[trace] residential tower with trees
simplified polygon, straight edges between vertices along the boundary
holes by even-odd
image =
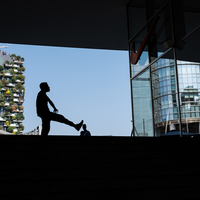
[[[19,134],[24,131],[24,127],[22,123],[24,119],[24,114],[23,116],[24,108],[23,106],[25,90],[24,84],[25,82],[25,77],[23,74],[25,70],[24,63],[24,58],[18,55],[14,54],[8,54],[4,51],[0,52],[0,129],[14,134]]]

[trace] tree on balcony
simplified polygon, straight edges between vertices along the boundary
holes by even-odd
[[[13,131],[15,127],[10,126],[7,128],[7,132],[13,133]]]
[[[12,107],[11,106],[7,106],[6,108],[5,106],[5,110],[9,112],[12,111]]]
[[[24,127],[20,122],[19,127],[20,131],[23,131],[24,129]]]
[[[10,90],[8,90],[5,92],[7,97],[8,96],[10,95]]]
[[[7,82],[5,78],[2,80],[2,84],[4,85],[4,88],[7,84]]]
[[[5,113],[6,116],[10,114],[9,113],[7,110]]]
[[[6,99],[6,97],[2,94],[0,94],[0,102],[4,102]]]
[[[15,75],[14,74],[10,80],[12,80],[12,83],[16,82],[17,79]]]
[[[8,120],[6,120],[6,125],[9,126],[10,124]]]
[[[21,83],[17,83],[16,86],[15,86],[17,90],[20,89],[21,85],[22,87]]]
[[[16,54],[12,54],[9,56],[13,59],[15,56],[16,58]]]
[[[0,73],[3,73],[4,68],[1,64],[0,67]]]
[[[10,72],[12,76],[16,74],[16,73],[13,68],[10,70]]]
[[[6,119],[6,114],[5,112],[2,116],[3,119]]]
[[[24,81],[25,80],[25,76],[21,75],[23,74],[19,74],[15,77],[21,81]]]
[[[7,70],[3,70],[3,73],[1,74],[4,78],[5,76],[6,71],[5,73],[5,71]]]
[[[16,109],[15,105],[11,104],[9,105],[13,105],[11,107],[12,109],[13,114],[14,113]]]
[[[22,68],[20,67],[17,69],[19,73],[22,72]]]
[[[11,125],[11,119],[8,117],[6,117],[6,123],[8,127],[9,125],[10,123]],[[9,115],[9,112],[6,112],[6,116]]]
[[[8,83],[12,83],[12,80],[10,79],[6,82]]]
[[[16,55],[15,60],[20,60],[21,58],[21,56],[17,56]]]
[[[9,64],[11,63],[7,60],[6,59],[5,64]]]
[[[11,102],[13,102],[14,98],[14,96],[11,90],[10,98],[9,98]],[[12,103],[12,104],[13,104],[14,103]]]
[[[24,72],[25,70],[25,68],[22,64],[22,66],[18,68],[19,73],[20,72]]]
[[[16,118],[18,120],[24,120],[24,115],[23,114],[17,113]]]
[[[16,89],[19,90],[19,91],[21,94],[23,90],[25,90],[24,86],[20,83],[17,83],[16,85]]]

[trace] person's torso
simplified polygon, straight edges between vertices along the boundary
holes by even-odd
[[[47,95],[41,92],[39,92],[37,97],[36,104],[37,112],[38,116],[44,115],[48,113],[49,112],[50,112],[49,108],[48,107],[48,103],[47,98],[45,98],[46,96]]]
[[[91,136],[90,132],[87,130],[81,132],[81,136]]]

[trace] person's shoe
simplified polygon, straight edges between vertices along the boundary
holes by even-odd
[[[78,124],[77,123],[75,127],[77,131],[79,131],[83,124],[83,120]]]

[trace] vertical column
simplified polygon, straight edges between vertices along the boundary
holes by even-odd
[[[150,64],[156,57],[157,59],[157,43],[156,28],[154,28],[150,35],[148,45],[149,58]],[[155,13],[154,0],[146,0],[146,21],[148,21]],[[154,20],[151,20],[151,22],[147,24],[147,29],[149,30],[154,22]]]
[[[133,99],[132,84],[132,79],[131,81],[132,76],[131,69],[131,64],[129,60],[129,67],[130,79],[130,83],[131,97],[131,101],[132,117],[132,121],[131,119],[132,125],[132,129],[131,136],[133,136],[134,138],[135,134],[134,123],[134,119],[133,104]],[[129,19],[129,15],[128,4],[126,8],[127,18],[127,27],[128,37],[128,41],[130,38],[130,34]],[[129,53],[128,57],[130,57],[130,45],[128,42],[128,53]]]
[[[151,34],[149,39],[148,48],[149,56],[149,60],[150,64],[156,57],[157,59],[157,44],[156,29],[154,29]],[[146,21],[147,21],[155,14],[154,1],[155,0],[146,0]],[[150,72],[150,81],[151,95],[152,113],[153,132],[154,138],[155,136],[155,129],[154,114],[154,110],[153,93],[152,84],[152,80],[151,65],[149,70]],[[149,30],[152,25],[154,21],[152,19],[152,22],[147,25],[147,29]]]
[[[175,46],[177,46],[178,43],[185,34],[184,29],[185,29],[184,24],[184,17],[182,16],[183,10],[183,2],[182,0],[173,0],[175,1],[170,0],[170,12],[171,16],[172,34],[172,41]],[[175,65],[176,86],[177,90],[178,111],[179,119],[179,127],[180,137],[182,137],[182,122],[181,117],[180,100],[179,85],[178,74],[177,63],[176,48],[173,48],[174,57]]]

